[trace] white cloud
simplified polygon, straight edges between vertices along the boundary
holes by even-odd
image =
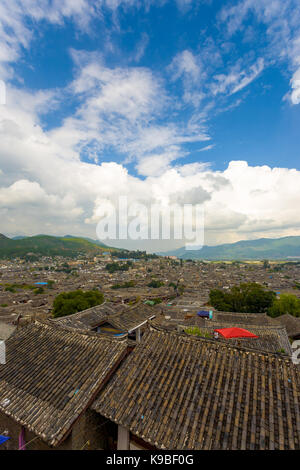
[[[193,0],[176,0],[177,3],[179,8],[182,9],[184,9],[190,7],[193,2]]]
[[[292,91],[290,94],[290,100],[292,104],[299,104],[298,95],[298,86],[294,79],[300,64],[300,4],[298,0],[242,0],[231,7],[224,6],[219,15],[221,23],[225,25],[229,36],[233,36],[238,31],[245,31],[247,20],[252,14],[256,18],[257,22],[265,26],[265,37],[268,39],[263,41],[263,47],[256,39],[256,48],[261,46],[261,50],[265,55],[265,61],[278,63],[287,62],[289,70],[293,77],[291,81]],[[255,39],[255,34],[253,31],[253,36]],[[257,32],[258,37],[260,32]]]
[[[292,91],[290,94],[290,99],[291,103],[295,105],[300,104],[300,26],[299,28],[299,36],[295,38],[291,45],[289,52],[289,56],[290,56],[294,66],[296,70],[291,80],[291,85]]]
[[[210,150],[214,148],[215,146],[215,144],[211,144],[209,145],[208,145],[198,150],[199,151],[201,152]]]
[[[193,81],[197,81],[199,79],[201,70],[200,65],[197,60],[193,53],[185,49],[183,52],[177,54],[174,58],[169,68],[173,71],[173,78],[176,79],[183,76],[187,77]]]
[[[62,25],[68,20],[72,21],[78,31],[88,32],[90,28],[91,20],[95,18],[101,19],[105,10],[116,13],[120,6],[136,8],[149,7],[149,0],[96,0],[93,2],[86,0],[1,0],[0,7],[0,77],[3,79],[10,79],[13,75],[13,68],[8,66],[9,63],[15,63],[22,53],[22,49],[29,49],[32,40],[36,38],[39,25],[39,22],[45,21],[53,25]],[[146,48],[146,40],[145,36],[141,45],[137,55],[142,55],[142,47]]]
[[[28,20],[34,23],[44,20],[53,24],[63,24],[65,19],[70,18],[81,28],[86,27],[91,17],[95,12],[94,8],[90,6],[86,0],[55,0],[51,2],[47,0],[39,0],[39,2],[32,0],[2,0],[0,6],[0,63],[12,63],[16,61],[20,55],[23,49],[28,49],[31,42],[35,35],[35,30],[33,25],[29,27]],[[2,78],[8,78],[12,72],[9,68]],[[6,70],[2,66],[0,72]]]
[[[292,104],[297,105],[295,104],[300,104],[300,67],[295,73],[291,81],[292,83],[292,91],[290,97]]]
[[[244,88],[254,81],[264,68],[264,62],[263,58],[259,58],[255,63],[250,66],[248,71],[242,70],[240,68],[240,64],[235,65],[230,71],[228,75],[222,74],[217,75],[214,77],[215,81],[211,86],[212,92],[214,96],[220,93],[227,93],[231,95],[236,93]]]
[[[0,188],[0,209],[9,209],[20,213],[24,208],[27,212],[30,209],[38,210],[40,215],[47,213],[47,217],[54,216],[67,218],[72,220],[82,214],[83,210],[75,205],[73,197],[67,194],[62,198],[55,194],[47,194],[38,182],[33,182],[26,180],[18,180],[8,187]],[[59,205],[59,211],[57,210]]]
[[[194,55],[190,50],[185,50],[176,54],[168,68],[171,75],[171,80],[175,81],[182,78],[184,91],[183,96],[183,101],[191,104],[196,107],[199,107],[204,96],[203,89],[203,85],[206,75],[199,56]]]
[[[160,154],[156,154],[154,153],[150,155],[146,155],[141,158],[136,167],[140,175],[149,176],[158,176],[162,173],[166,172],[167,170],[171,168],[170,164],[175,160],[184,155],[180,152],[179,148],[175,147],[175,148]]]
[[[79,150],[92,160],[98,162],[97,155],[112,151],[120,155],[127,163],[131,161],[137,162],[137,170],[144,175],[156,173],[159,168],[158,162],[162,168],[167,168],[170,162],[186,155],[184,145],[188,143],[210,140],[204,125],[173,123],[170,112],[174,111],[174,105],[168,96],[163,81],[152,73],[149,69],[140,67],[109,68],[104,66],[102,58],[94,54],[72,51],[72,55],[78,68],[78,73],[76,78],[68,88],[69,93],[78,98],[79,104],[75,113],[66,119],[60,127],[50,132],[51,138],[60,145],[69,146],[73,150]],[[167,124],[157,123],[167,117]]]
[[[148,34],[144,32],[141,37],[141,38],[136,47],[136,50],[133,56],[133,60],[136,62],[139,62],[144,55],[144,54],[149,43],[149,38]]]

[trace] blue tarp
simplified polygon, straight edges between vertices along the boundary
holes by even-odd
[[[212,319],[212,311],[201,310],[197,312],[197,316],[204,318],[207,318]]]
[[[46,285],[49,283],[45,282],[36,282],[35,285]]]
[[[198,311],[197,314],[199,317],[205,317],[209,318],[209,311],[201,310],[202,311]]]
[[[6,436],[0,435],[0,445],[4,443],[5,442],[11,438]]]

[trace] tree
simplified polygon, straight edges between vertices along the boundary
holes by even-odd
[[[218,310],[234,312],[251,313],[256,313],[267,312],[272,305],[276,297],[275,291],[266,291],[260,284],[254,283],[243,283],[238,286],[234,286],[228,293],[218,289],[214,289],[210,291],[209,302],[213,306]]]
[[[269,261],[268,260],[264,260],[263,263],[263,268],[265,269],[269,269],[270,267]]]
[[[126,262],[128,263],[123,264],[119,264],[116,262],[114,262],[106,264],[105,268],[109,273],[113,273],[117,271],[128,271],[131,266],[132,268],[133,264],[131,261]]]
[[[177,289],[177,295],[183,295],[183,294],[185,287],[184,285],[179,285]]]
[[[209,303],[218,310],[223,311],[232,311],[232,305],[230,300],[226,294],[226,293],[218,289],[213,289],[210,291],[209,298]]]
[[[111,286],[111,289],[119,289],[126,288],[135,287],[135,283],[132,279],[131,281],[126,281],[125,283],[121,284],[115,284]]]
[[[53,305],[53,317],[60,317],[68,315],[102,304],[104,300],[103,294],[96,290],[84,292],[80,290],[69,292],[64,292],[58,295],[55,299]]]
[[[148,282],[148,287],[157,288],[158,288],[164,285],[165,284],[161,281],[156,280],[152,280],[149,284]]]
[[[177,286],[174,282],[170,282],[169,285],[169,287],[173,287],[174,290],[178,289],[177,288]]]
[[[39,294],[43,294],[44,293],[44,289],[41,287],[38,288],[34,290],[34,294],[37,294],[35,295]]]
[[[287,313],[291,315],[296,317],[300,317],[300,300],[297,296],[289,294],[282,294],[279,298],[275,299],[273,303],[268,312],[271,317],[277,317],[283,315]]]

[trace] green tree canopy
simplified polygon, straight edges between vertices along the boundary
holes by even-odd
[[[210,304],[218,310],[231,312],[256,313],[267,312],[272,305],[276,297],[275,291],[266,291],[260,284],[254,283],[243,283],[238,286],[234,286],[231,290],[227,292],[217,289],[211,289],[209,299]]]
[[[132,279],[131,281],[127,281],[122,284],[118,284],[118,283],[111,286],[111,289],[119,289],[135,287],[135,283]]]
[[[129,261],[123,264],[119,264],[116,262],[114,262],[106,264],[105,268],[109,273],[113,273],[117,271],[128,271],[133,265],[132,261]]]
[[[279,298],[275,299],[272,305],[269,310],[269,315],[272,317],[277,317],[283,315],[287,313],[291,315],[296,317],[300,317],[300,300],[297,296],[290,294],[282,294]]]
[[[158,288],[164,285],[165,284],[161,281],[157,280],[152,280],[151,282],[147,284],[148,287],[157,288]]]
[[[64,292],[58,295],[55,299],[53,305],[53,317],[62,317],[68,315],[73,314],[80,311],[85,310],[94,306],[102,304],[104,300],[103,294],[96,290],[84,292],[80,290],[70,292]]]
[[[270,268],[270,264],[268,260],[264,260],[263,263],[264,270],[265,269],[269,269]]]

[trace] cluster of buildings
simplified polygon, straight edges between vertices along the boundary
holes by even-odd
[[[44,295],[50,307],[52,297],[72,284],[72,288],[100,288],[106,298],[103,304],[65,317],[53,318],[46,310],[41,316],[33,312],[28,322],[7,321],[9,314],[0,318],[0,339],[5,341],[5,364],[0,364],[0,435],[4,439],[0,449],[79,449],[129,450],[146,449],[207,450],[212,449],[239,450],[300,449],[300,368],[292,359],[292,342],[300,336],[300,319],[285,315],[274,320],[265,314],[217,312],[206,305],[210,288],[220,287],[225,288],[241,282],[255,281],[271,284],[274,291],[294,290],[300,274],[293,264],[278,270],[267,270],[261,265],[182,262],[175,260],[158,259],[149,261],[136,261],[130,270],[109,274],[99,261],[82,260],[78,275],[54,270],[39,271],[27,265],[18,271],[2,269],[1,284],[15,282],[18,275],[24,274],[24,282],[31,283],[38,278],[37,282],[56,281],[53,289],[46,288]],[[253,338],[215,338],[214,331],[235,326],[255,334]],[[111,289],[112,284],[135,280],[135,286],[127,289]],[[147,287],[151,279],[158,279],[164,283],[160,288]],[[198,314],[203,309],[211,309],[212,315],[205,317]],[[15,303],[10,315],[19,314],[19,303]],[[13,299],[20,292],[10,293]],[[178,286],[184,287],[179,296]],[[53,261],[60,267],[61,260]]]

